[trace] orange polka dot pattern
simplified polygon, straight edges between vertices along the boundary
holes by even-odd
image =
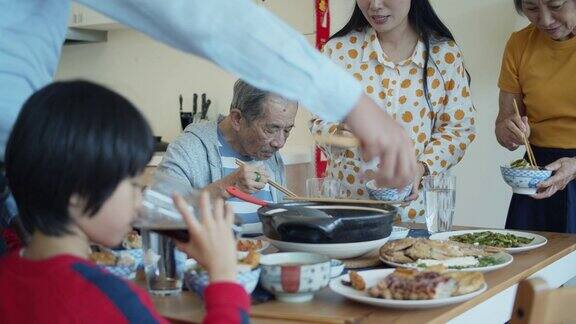
[[[422,75],[424,66],[424,44],[419,41],[412,56],[403,62],[393,63],[382,49],[373,29],[369,28],[361,32],[355,31],[346,36],[330,40],[324,47],[323,52],[337,64],[344,68],[362,84],[367,94],[402,125],[412,139],[417,159],[427,164],[432,173],[444,172],[458,163],[475,137],[474,120],[476,116],[464,67],[462,55],[457,45],[453,41],[435,42],[431,48],[430,63],[427,70],[430,107],[424,95]],[[368,168],[361,160],[358,150],[344,150],[328,147],[321,147],[329,159],[327,176],[340,180],[347,196],[351,198],[369,198],[364,184],[375,176],[375,170]],[[425,205],[421,194],[418,199],[405,208],[400,208],[400,215],[403,221],[424,221]],[[335,124],[316,119],[311,124],[312,133],[333,133]]]

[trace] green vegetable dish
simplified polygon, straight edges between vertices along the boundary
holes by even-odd
[[[535,239],[517,236],[509,233],[505,234],[487,231],[482,231],[484,232],[469,233],[450,237],[450,240],[463,243],[473,244],[496,247],[503,248],[511,248],[520,247],[530,243]]]
[[[451,270],[458,270],[472,268],[481,268],[498,265],[503,263],[504,262],[501,258],[497,258],[492,256],[486,256],[482,257],[477,257],[478,263],[477,265],[463,266],[448,266],[447,268]],[[426,268],[429,266],[423,263],[418,263],[417,266],[419,268]]]
[[[510,167],[514,169],[522,169],[539,170],[539,168],[535,166],[534,166],[524,159],[519,159],[510,163]]]

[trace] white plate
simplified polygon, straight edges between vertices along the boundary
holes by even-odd
[[[331,258],[340,259],[346,259],[360,256],[379,248],[388,241],[388,236],[387,238],[372,241],[348,243],[326,244],[298,243],[278,241],[267,238],[270,242],[273,245],[281,251],[292,252],[307,252],[320,254],[328,256]]]
[[[488,285],[484,284],[477,291],[464,295],[440,299],[424,300],[395,300],[370,297],[366,291],[359,291],[342,284],[342,280],[349,280],[348,273],[332,280],[329,285],[332,291],[349,299],[357,301],[366,304],[384,307],[400,309],[427,309],[441,307],[463,302],[473,298],[486,291]],[[381,280],[394,271],[394,269],[377,269],[358,272],[363,278],[367,287],[373,287]]]
[[[494,257],[501,258],[502,262],[499,264],[490,266],[482,267],[477,267],[458,269],[448,269],[452,271],[475,272],[483,272],[481,273],[493,271],[507,266],[513,262],[513,256],[509,254],[504,252],[500,252],[492,256]],[[420,268],[415,265],[397,263],[385,260],[384,258],[380,257],[380,260],[384,263],[390,266],[395,267],[413,268],[423,270],[426,268]]]
[[[497,233],[506,234],[512,234],[520,237],[533,238],[535,239],[530,243],[520,247],[510,248],[504,248],[505,251],[512,254],[526,251],[535,249],[544,245],[547,243],[547,239],[540,235],[527,232],[508,230],[484,229],[486,230],[468,230],[456,231],[437,233],[430,236],[430,240],[449,240],[450,237],[458,235],[488,231]]]

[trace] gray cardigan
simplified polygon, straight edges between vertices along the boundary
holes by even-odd
[[[217,131],[218,123],[225,117],[219,116],[218,121],[195,123],[188,125],[182,134],[169,145],[161,163],[158,166],[157,171],[190,183],[193,188],[202,188],[222,178],[222,162],[218,147],[218,138]],[[283,160],[277,151],[272,158],[262,161],[272,173],[273,180],[285,185],[285,172]],[[271,187],[270,189],[275,202],[283,201],[283,197],[282,193]]]

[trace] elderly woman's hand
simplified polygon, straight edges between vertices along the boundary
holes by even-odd
[[[241,166],[233,173],[228,176],[227,179],[230,185],[234,186],[243,191],[247,193],[254,193],[264,188],[268,181],[270,177],[265,167],[266,166],[252,166],[248,164]]]
[[[514,114],[507,117],[501,119],[496,122],[495,130],[495,134],[498,141],[501,145],[512,151],[516,150],[519,146],[524,144],[523,136],[529,139],[530,133],[530,128],[526,115],[520,118]]]
[[[532,196],[534,199],[542,199],[547,198],[564,189],[568,183],[576,178],[576,158],[562,158],[546,166],[547,170],[555,171],[553,176],[537,185],[538,193]]]

